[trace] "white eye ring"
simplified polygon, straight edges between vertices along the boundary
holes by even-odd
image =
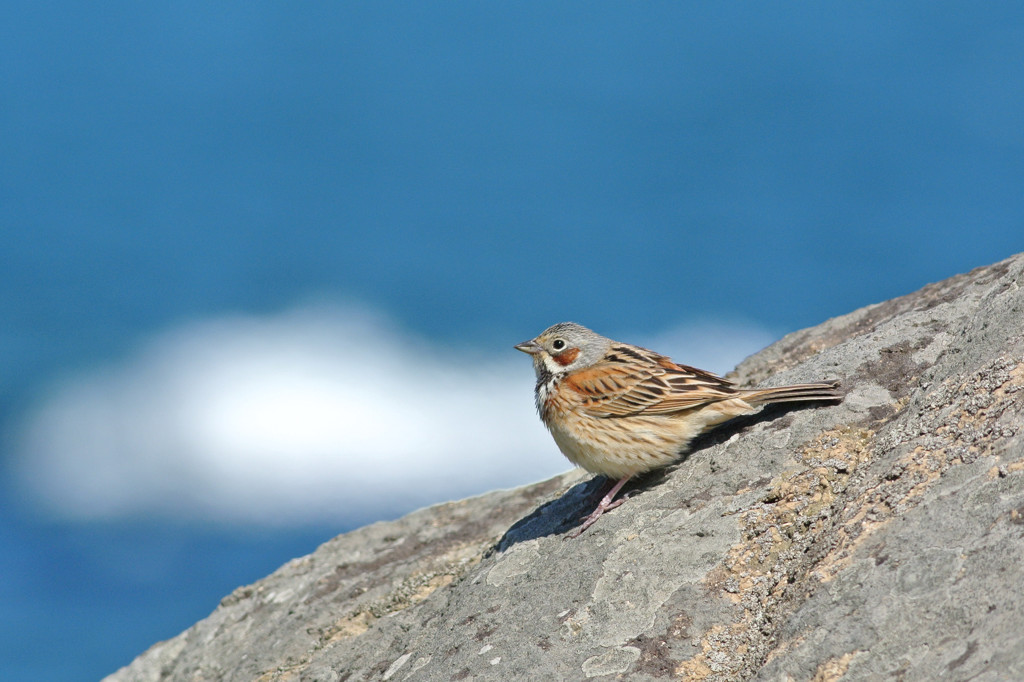
[[[552,348],[557,351],[557,350],[561,350],[566,347],[566,342],[561,339],[557,339],[552,342]]]

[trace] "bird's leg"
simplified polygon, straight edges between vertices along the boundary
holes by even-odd
[[[618,500],[614,500],[616,495],[632,476],[626,476],[618,481],[604,496],[590,515],[585,518],[580,528],[576,531],[567,537],[572,538],[577,537],[598,520],[603,513],[617,507],[623,503],[626,498],[622,498]]]

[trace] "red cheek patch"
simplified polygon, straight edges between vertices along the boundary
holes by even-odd
[[[576,360],[580,353],[580,349],[576,348],[570,348],[558,354],[553,356],[553,359],[560,365],[564,367]]]

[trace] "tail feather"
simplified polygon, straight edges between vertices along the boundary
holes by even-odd
[[[796,401],[831,400],[840,400],[844,395],[839,389],[839,381],[832,380],[824,382],[801,384],[743,391],[740,397],[748,403],[754,406],[773,403]]]

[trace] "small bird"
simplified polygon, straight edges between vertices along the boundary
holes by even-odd
[[[670,358],[641,347],[614,341],[573,322],[555,324],[531,340],[515,345],[516,349],[531,355],[536,374],[535,401],[540,418],[551,433],[560,451],[572,462],[590,472],[618,480],[571,538],[579,535],[596,522],[603,513],[620,505],[625,499],[613,500],[630,477],[672,464],[696,436],[729,419],[754,412],[769,403],[842,399],[836,381],[744,390],[710,372],[674,363]]]

